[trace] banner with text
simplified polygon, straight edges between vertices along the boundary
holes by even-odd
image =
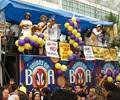
[[[46,41],[46,46],[45,44],[46,51],[46,55],[49,57],[54,57],[58,58],[59,57],[58,53],[57,49],[58,51],[58,43],[53,41]]]
[[[64,43],[60,42],[59,45],[59,51],[61,59],[62,60],[63,60],[67,61],[68,59],[68,52],[70,49],[70,44],[68,43]]]
[[[84,53],[86,61],[87,60],[95,60],[95,59],[92,48],[91,46],[85,46],[83,47],[84,49]]]
[[[19,64],[19,75],[20,77],[19,84],[25,83],[28,87],[30,91],[34,86],[34,88],[37,87],[42,88],[47,86],[54,89],[55,88],[52,88],[57,86],[56,79],[58,77],[58,73],[54,66],[55,66],[55,63],[60,62],[58,63],[64,64],[68,67],[67,71],[63,73],[67,80],[67,83],[69,83],[73,85],[76,83],[80,83],[85,84],[88,86],[94,86],[96,83],[96,74],[99,74],[103,69],[107,74],[107,71],[111,71],[112,74],[114,70],[114,68],[118,67],[116,62],[107,62],[99,60],[98,61],[90,60],[76,59],[78,60],[70,62],[68,61],[64,61],[58,60],[54,61],[54,59],[49,57],[42,57],[34,55],[20,55]]]

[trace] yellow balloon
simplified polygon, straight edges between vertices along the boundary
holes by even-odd
[[[25,36],[21,36],[20,39],[20,40],[23,39],[24,41]]]
[[[76,36],[78,38],[82,35],[79,33],[77,33]]]
[[[71,39],[69,41],[70,44],[73,44],[75,41]]]
[[[73,29],[73,27],[72,26],[68,26],[68,31],[72,31]]]
[[[77,30],[75,29],[73,29],[72,32],[73,34],[77,34]]]
[[[113,82],[113,78],[109,76],[107,79],[108,82],[112,83]]]
[[[19,46],[18,49],[19,52],[24,52],[24,46]]]
[[[78,43],[76,42],[74,42],[73,45],[74,48],[77,48],[78,47]]]
[[[28,43],[27,42],[24,46],[24,49],[29,50],[33,49],[32,48],[32,46]]]
[[[40,45],[40,47],[43,47],[45,44],[45,42],[42,38]]]
[[[69,41],[71,39],[69,35],[68,38]]]
[[[117,74],[116,81],[120,82],[120,75],[118,75]]]
[[[30,36],[32,35],[28,36],[30,40],[32,40],[32,36]]]
[[[20,46],[18,44],[18,40],[16,40],[15,43],[16,46]]]
[[[38,44],[41,44],[42,40],[42,38],[38,38],[37,41]]]
[[[67,29],[70,24],[66,22],[64,25],[65,29],[66,27]]]
[[[82,37],[79,37],[79,40],[82,41]]]
[[[71,50],[70,50],[67,52],[68,56],[72,56],[73,55],[73,51]]]
[[[76,17],[72,17],[72,21],[75,22],[77,21]]]
[[[33,39],[36,43],[38,39],[38,36],[34,35],[32,37],[32,41]]]
[[[56,63],[55,66],[56,69],[61,69],[61,64],[60,63]]]
[[[67,70],[67,66],[66,65],[62,65],[61,67],[61,71],[66,71]]]

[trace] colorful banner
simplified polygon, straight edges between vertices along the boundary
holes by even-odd
[[[58,53],[57,49],[58,51],[58,43],[53,41],[46,41],[46,46],[45,44],[46,51],[46,55],[49,57],[54,57],[58,58],[59,57]]]
[[[92,48],[91,46],[85,46],[83,47],[84,49],[84,53],[86,61],[87,60],[95,60],[95,59]]]
[[[108,48],[104,48],[104,60],[107,61],[111,61],[111,57],[112,59],[110,52]]]
[[[88,86],[95,86],[96,82],[96,76],[102,71],[100,70],[104,70],[106,74],[109,70],[109,72],[113,73],[114,69],[117,67],[117,63],[115,62],[105,62],[100,60],[96,61],[90,60],[76,59],[78,60],[70,62],[68,61],[62,61],[57,59],[55,62],[54,59],[49,57],[42,57],[34,55],[20,55],[19,64],[19,75],[20,77],[19,84],[25,83],[28,87],[30,91],[34,86],[34,88],[37,87],[42,88],[47,86],[53,89],[54,90],[57,86],[56,79],[58,78],[58,74],[54,67],[56,62],[58,62],[67,66],[68,68],[66,72],[64,72],[64,74],[67,80],[67,83],[69,83],[73,85],[76,83],[79,83],[84,84]]]
[[[111,61],[118,61],[118,59],[117,50],[115,48],[111,48],[109,49],[111,57]]]
[[[104,60],[104,48],[98,47],[94,47],[93,45],[93,53],[95,57],[95,59],[100,60]]]
[[[59,45],[59,51],[61,59],[62,60],[63,60],[67,61],[68,59],[68,52],[70,49],[70,44],[68,43],[64,43],[60,42]]]

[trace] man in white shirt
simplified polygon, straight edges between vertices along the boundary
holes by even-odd
[[[90,37],[94,44],[94,45],[101,46],[102,46],[102,25],[99,24],[95,27],[97,28],[93,28],[92,33]]]
[[[50,31],[49,36],[50,40],[55,41],[59,40],[60,38],[61,30],[60,29],[60,25],[56,24],[55,18],[51,18],[50,21],[51,26],[50,29],[49,33]]]
[[[25,19],[23,19],[20,23],[20,25],[19,25],[22,30],[21,33],[23,36],[30,36],[32,34],[31,30],[32,26],[32,22],[30,20],[31,15],[28,11],[26,14],[25,12]]]

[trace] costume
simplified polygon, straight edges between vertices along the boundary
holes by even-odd
[[[58,25],[59,24],[54,23],[56,24],[54,24],[51,26],[49,36],[50,40],[55,41],[59,40],[60,38],[61,31]]]
[[[20,25],[24,26],[22,28],[21,34],[24,36],[30,36],[31,34],[32,22],[29,20],[25,19],[21,21]]]

